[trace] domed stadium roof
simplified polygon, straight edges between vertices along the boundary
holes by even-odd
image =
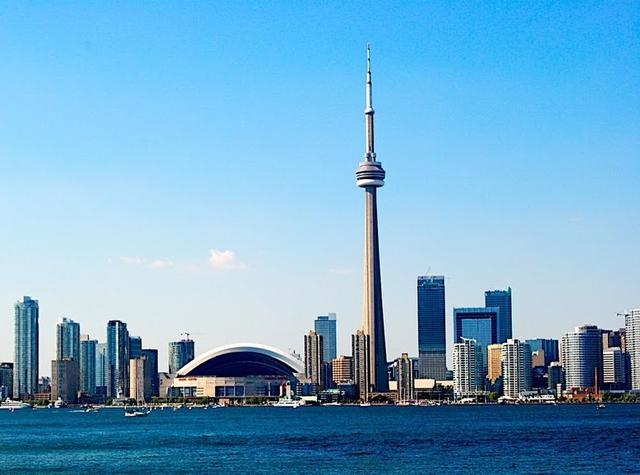
[[[250,376],[286,376],[290,378],[295,378],[295,374],[305,372],[302,363],[286,353],[276,348],[266,345],[250,343],[241,343],[222,346],[211,350],[197,357],[178,371],[177,377],[194,376],[239,377]]]

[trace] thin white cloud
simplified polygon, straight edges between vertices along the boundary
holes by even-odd
[[[156,259],[149,263],[149,268],[154,269],[163,269],[167,268],[174,267],[174,262],[168,259]]]
[[[122,256],[118,258],[121,262],[127,265],[141,266],[145,264],[146,263],[146,259],[136,256]]]
[[[153,270],[172,269],[176,269],[187,272],[197,272],[204,268],[212,268],[216,270],[235,270],[244,269],[247,267],[243,262],[239,261],[234,251],[228,250],[210,249],[207,261],[176,261],[166,258],[146,258],[138,256],[121,256],[117,259],[124,265],[145,268]],[[110,258],[108,261],[110,263],[114,260]]]
[[[229,270],[242,269],[247,268],[245,264],[239,261],[234,251],[228,250],[210,249],[209,261],[210,265],[215,269],[220,270]]]

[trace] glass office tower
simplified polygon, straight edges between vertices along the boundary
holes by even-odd
[[[89,335],[81,335],[80,340],[80,355],[79,359],[80,381],[79,387],[81,392],[91,395],[95,394],[96,390],[96,348],[98,341],[90,339]]]
[[[443,381],[446,377],[446,341],[445,318],[445,285],[444,276],[418,276],[417,281],[417,302],[419,373],[420,378],[430,378]]]
[[[322,336],[323,346],[323,362],[329,363],[337,357],[336,319],[336,313],[329,313],[326,315],[317,317],[314,323],[314,329],[317,334]]]
[[[151,393],[152,397],[159,397],[159,387],[158,364],[158,349],[142,349],[142,357],[146,358],[147,363],[150,369],[149,370],[151,374]]]
[[[490,290],[485,292],[485,307],[495,307],[499,308],[499,311],[497,319],[497,339],[496,343],[503,343],[512,338],[512,294],[510,286],[507,290]]]
[[[108,322],[107,331],[107,397],[120,398],[129,396],[129,335],[126,323],[116,320],[112,320]]]

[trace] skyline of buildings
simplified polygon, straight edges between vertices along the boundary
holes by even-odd
[[[638,341],[636,337],[635,310],[627,317],[630,330],[623,336],[612,331],[605,334],[594,325],[582,325],[562,336],[560,351],[555,340],[532,339],[535,349],[525,341],[512,338],[513,311],[511,286],[505,290],[487,290],[484,294],[484,307],[453,307],[453,386],[455,394],[462,397],[484,394],[500,381],[504,396],[515,397],[533,389],[541,389],[550,384],[550,369],[558,356],[562,371],[552,379],[562,380],[567,388],[578,390],[593,388],[598,392],[599,385],[624,386],[627,381],[627,358],[631,362],[632,378],[637,376]],[[418,380],[431,379],[441,383],[450,376],[446,366],[446,317],[444,276],[419,276],[417,281],[418,357],[413,359],[406,351],[390,362],[386,350],[380,259],[377,201],[377,190],[384,185],[385,172],[375,154],[370,48],[367,48],[367,63],[365,97],[365,155],[356,172],[356,184],[365,191],[365,210],[364,269],[361,328],[352,335],[351,380],[363,402],[389,392],[389,382],[394,381],[398,402],[414,398]],[[51,365],[51,396],[76,401],[80,387],[90,394],[98,391],[98,373],[105,382],[105,397],[120,399],[131,398],[140,401],[147,401],[160,386],[156,349],[143,350],[142,337],[130,335],[127,324],[119,320],[108,320],[106,346],[98,348],[97,340],[80,337],[80,324],[62,316],[56,331],[56,358]],[[335,313],[316,317],[313,329],[304,337],[304,378],[298,381],[302,388],[309,383],[315,393],[333,386],[332,363],[340,366],[340,384],[349,385],[344,381],[346,357],[338,358]],[[16,304],[15,332],[16,354],[14,369],[14,389],[21,397],[34,395],[43,389],[34,389],[33,376],[38,380],[38,302],[26,298]],[[169,372],[181,385],[180,394],[194,396],[201,390],[182,378],[193,369],[187,364],[195,359],[194,341],[188,338],[169,343]],[[245,395],[245,387],[234,387],[216,387],[215,392],[226,396]],[[272,396],[280,390],[281,380],[265,392]],[[252,369],[260,367],[258,352],[253,352]],[[298,378],[288,373],[295,363],[279,377]],[[227,370],[218,368],[219,374],[206,376],[223,376]],[[500,349],[500,370],[497,357],[498,344]],[[35,364],[32,356],[34,346],[36,350]],[[230,373],[229,377],[247,378]],[[623,348],[631,350],[628,357]]]

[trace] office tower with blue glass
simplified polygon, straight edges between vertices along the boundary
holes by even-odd
[[[365,189],[365,224],[363,302],[362,315],[363,322],[362,330],[369,338],[369,359],[366,369],[369,375],[369,383],[373,392],[388,392],[388,382],[386,350],[383,309],[380,261],[377,204],[377,190],[384,185],[385,172],[377,158],[374,149],[374,110],[372,104],[372,89],[370,48],[367,48],[367,62],[365,108],[365,123],[366,133],[364,161],[360,162],[356,174],[357,186]]]
[[[488,368],[488,345],[497,343],[497,325],[499,310],[497,307],[480,307],[476,308],[453,308],[454,322],[454,343],[459,343],[462,338],[475,340],[481,353],[483,365],[483,374],[486,375]]]
[[[79,362],[80,382],[79,387],[81,392],[90,395],[94,395],[96,392],[96,347],[98,343],[97,340],[93,340],[87,335],[81,335],[80,338]]]
[[[142,338],[138,336],[129,336],[129,355],[130,359],[138,358],[142,356]]]
[[[96,359],[95,363],[96,381],[95,395],[105,396],[107,395],[108,379],[108,369],[107,343],[97,343],[96,348]]]
[[[317,334],[322,336],[323,346],[323,362],[329,363],[337,357],[336,319],[336,313],[329,313],[325,315],[318,316],[314,322],[314,329]]]
[[[107,396],[113,398],[126,398],[129,394],[129,335],[126,323],[118,320],[110,320],[107,326]]]
[[[25,296],[22,301],[18,301],[15,305],[14,335],[15,339],[14,360],[13,397],[17,399],[24,399],[38,392],[39,362],[39,306],[38,301]]]
[[[418,344],[419,368],[420,378],[427,378],[442,380],[446,379],[446,341],[445,318],[445,281],[444,276],[418,276],[417,281]]]
[[[485,307],[492,307],[499,308],[499,311],[497,319],[497,339],[496,343],[503,343],[512,337],[512,292],[510,287],[506,290],[490,290],[485,292]]]

